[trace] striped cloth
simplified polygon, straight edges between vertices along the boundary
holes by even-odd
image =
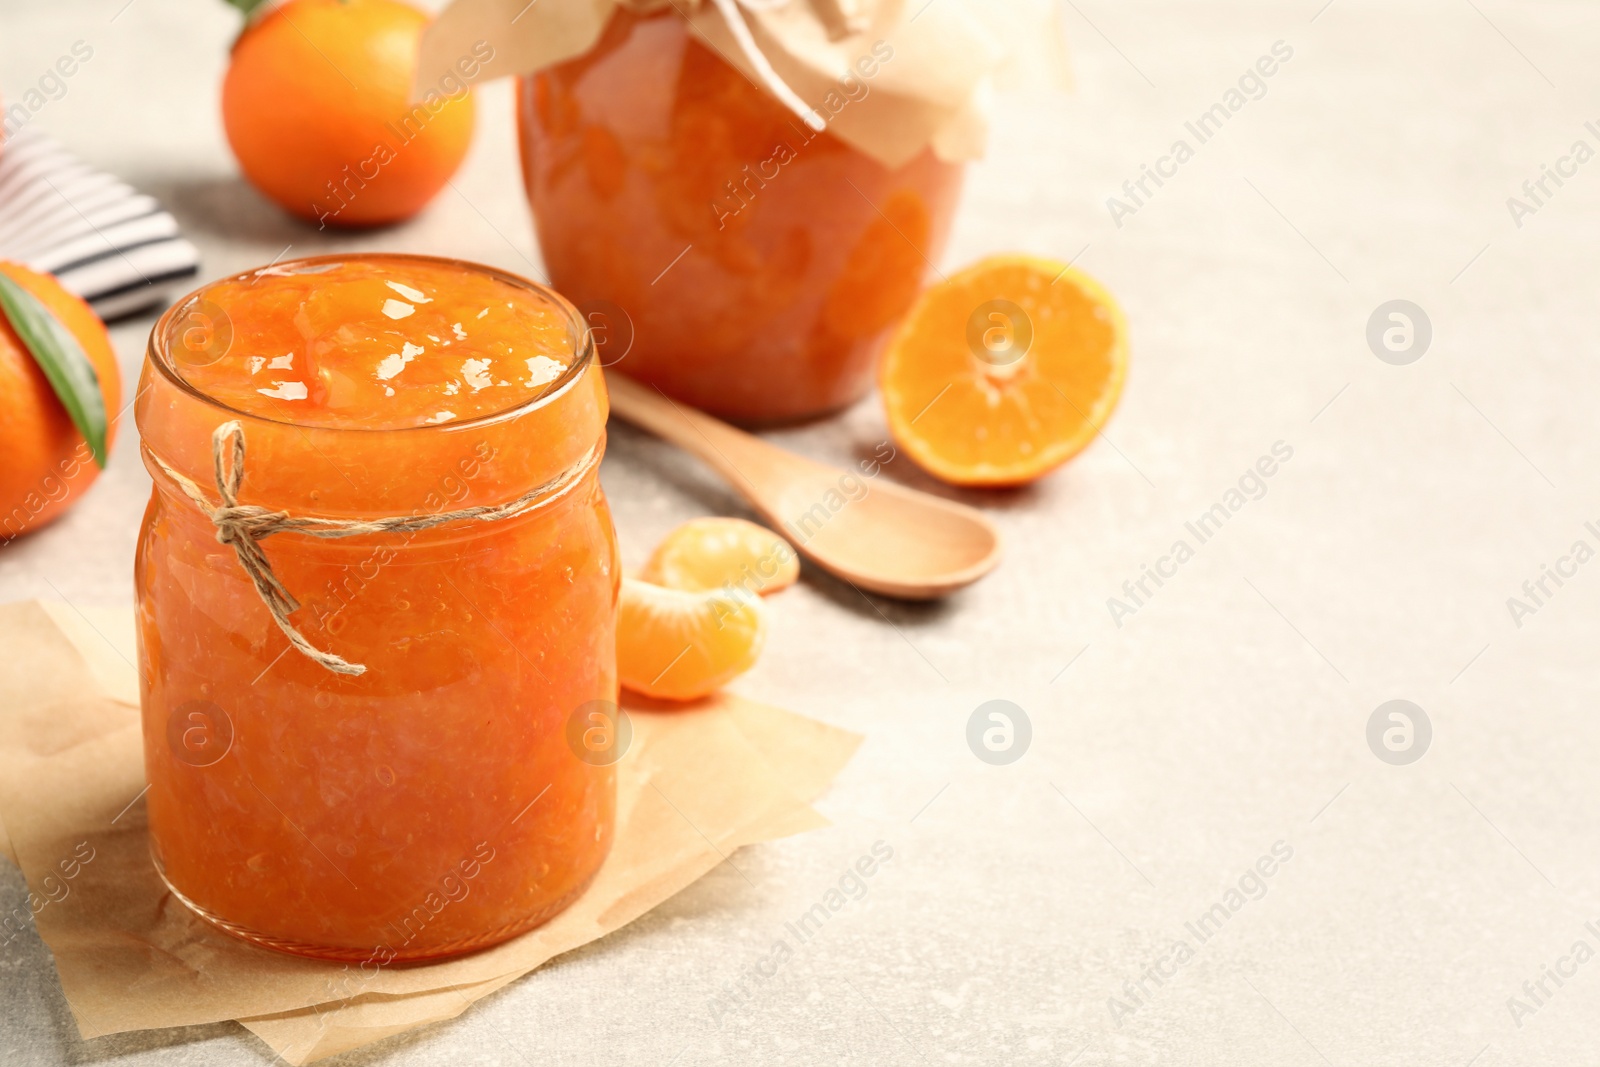
[[[139,193],[113,176],[84,164],[42,133],[25,127],[0,145],[0,259],[9,259],[57,276],[65,288],[87,301],[107,321],[170,303],[182,283],[198,274],[198,250],[180,235],[176,220],[152,197]]]

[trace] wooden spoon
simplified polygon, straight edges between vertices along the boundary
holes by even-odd
[[[728,481],[770,525],[785,535],[802,554],[824,569],[862,589],[904,599],[933,599],[974,582],[994,568],[1000,557],[1000,534],[987,517],[974,509],[882,480],[821,464],[779,448],[616,373],[606,374],[613,413],[695,455]]]

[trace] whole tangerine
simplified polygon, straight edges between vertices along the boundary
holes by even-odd
[[[259,191],[291,214],[325,225],[360,227],[398,222],[419,213],[458,169],[471,143],[475,107],[467,85],[494,53],[484,44],[415,100],[411,98],[420,40],[430,16],[401,0],[289,0],[252,22],[235,43],[222,90],[222,116],[228,140],[245,176]]]
[[[100,470],[87,443],[19,334],[4,315],[0,315],[0,459],[0,545],[50,523],[77,501],[98,476]],[[83,300],[64,289],[54,277],[0,260],[0,272],[38,300],[52,316],[76,338],[95,370],[108,419],[107,448],[114,434],[121,398],[121,381],[113,346],[102,322]]]

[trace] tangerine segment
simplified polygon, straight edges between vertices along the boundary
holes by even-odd
[[[970,486],[1009,486],[1030,482],[1056,468],[1087,446],[1109,419],[1123,389],[1128,357],[1126,324],[1120,308],[1106,289],[1085,273],[1056,262],[1017,255],[989,258],[926,290],[886,352],[880,373],[880,386],[892,435],[920,466],[948,483]]]
[[[677,527],[659,544],[640,576],[643,580],[678,590],[704,592],[730,587],[766,596],[793,585],[800,573],[798,554],[784,538],[755,523],[732,517],[710,517],[692,520]]]
[[[622,686],[651,697],[683,701],[705,696],[754,666],[765,641],[766,617],[758,598],[734,588],[705,593],[677,590],[636,579],[623,578],[617,627],[618,672]]]

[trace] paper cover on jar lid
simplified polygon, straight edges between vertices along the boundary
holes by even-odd
[[[728,695],[686,712],[636,711],[632,747],[619,765],[617,836],[611,857],[587,892],[548,924],[488,950],[443,962],[363,969],[269,952],[212,930],[171,897],[154,873],[145,841],[140,717],[127,701],[126,670],[94,668],[96,658],[134,659],[128,610],[70,612],[86,625],[61,625],[69,613],[25,603],[0,606],[0,810],[13,852],[36,898],[35,925],[54,956],[67,1001],[84,1036],[239,1019],[295,1065],[459,1013],[472,1002],[558,955],[622,927],[723,862],[736,847],[827,825],[809,805],[852,755],[860,736]],[[726,773],[705,775],[708,760]]]
[[[461,81],[463,61],[478,71],[485,44],[494,52],[477,76],[490,78],[531,73],[589,51],[618,7],[645,13],[670,7],[686,15],[693,34],[780,100],[791,89],[837,137],[887,166],[897,168],[929,146],[946,162],[980,158],[987,138],[986,102],[993,84],[1067,84],[1067,58],[1056,6],[1048,0],[693,0],[501,0],[454,0],[424,34],[415,95]]]

